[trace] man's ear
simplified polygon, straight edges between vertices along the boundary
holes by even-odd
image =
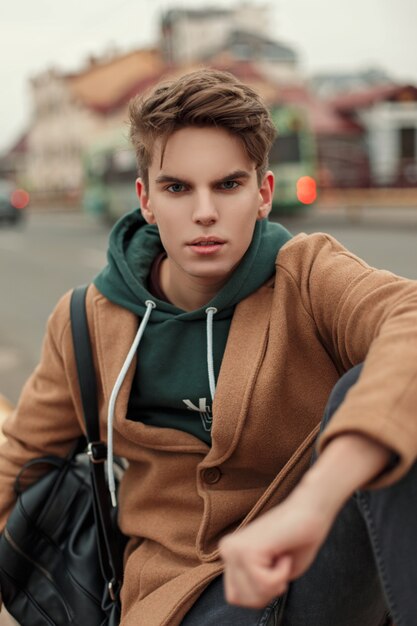
[[[266,218],[269,214],[271,210],[275,184],[274,175],[271,171],[267,171],[264,177],[260,186],[259,191],[260,203],[258,209],[258,214],[257,219],[260,220]]]
[[[150,206],[150,199],[144,183],[141,178],[136,178],[136,193],[139,200],[142,215],[147,223],[152,224],[156,223],[155,218]]]

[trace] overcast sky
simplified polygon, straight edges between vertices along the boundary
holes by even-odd
[[[0,151],[6,149],[16,138],[28,122],[31,110],[28,86],[28,78],[52,66],[65,71],[75,71],[81,68],[86,57],[91,54],[99,54],[111,46],[116,46],[122,51],[151,44],[156,41],[160,11],[171,7],[236,6],[236,0],[79,0],[3,0],[0,15],[0,79],[1,89],[0,112]],[[254,4],[269,4],[271,8],[270,35],[294,47],[299,53],[303,68],[308,72],[359,69],[374,66],[384,69],[397,78],[417,83],[417,0],[272,0],[253,0]]]

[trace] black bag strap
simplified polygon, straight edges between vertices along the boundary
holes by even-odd
[[[119,548],[119,542],[110,514],[111,506],[105,474],[104,464],[106,457],[106,445],[100,439],[97,387],[86,310],[86,297],[88,285],[75,288],[71,296],[70,311],[74,350],[87,435],[88,453],[90,464],[91,483],[93,493],[94,509],[98,540],[98,549],[102,573],[108,584],[109,593],[112,600],[117,600],[123,576],[122,560]]]
[[[71,301],[71,319],[74,350],[77,367],[78,376],[87,434],[88,443],[100,440],[98,417],[97,388],[87,319],[85,305],[86,293],[89,286],[85,285],[73,290]]]

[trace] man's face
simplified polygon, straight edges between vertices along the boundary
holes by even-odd
[[[223,129],[186,127],[169,136],[161,165],[161,140],[156,142],[149,172],[149,183],[147,192],[141,180],[137,180],[137,190],[143,215],[148,223],[156,223],[170,264],[170,275],[179,280],[185,278],[194,280],[200,284],[224,284],[239,263],[249,246],[252,238],[256,220],[266,217],[270,211],[273,191],[273,174],[268,172],[259,188],[257,180],[255,165],[248,157],[241,141]]]

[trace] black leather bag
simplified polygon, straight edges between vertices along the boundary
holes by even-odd
[[[83,452],[86,441],[80,440],[68,458],[47,457],[30,461],[21,471],[16,481],[17,501],[0,538],[0,587],[3,601],[10,614],[23,626],[100,626],[116,626],[120,620],[119,592],[122,579],[122,556],[125,539],[116,526],[116,509],[112,509],[106,486],[104,467],[106,449],[99,436],[96,386],[85,309],[86,286],[74,290],[71,302],[71,317],[75,352],[87,430],[87,452]],[[53,468],[23,492],[20,488],[21,475],[28,468],[39,464],[48,465]],[[121,474],[118,466],[116,474]]]

